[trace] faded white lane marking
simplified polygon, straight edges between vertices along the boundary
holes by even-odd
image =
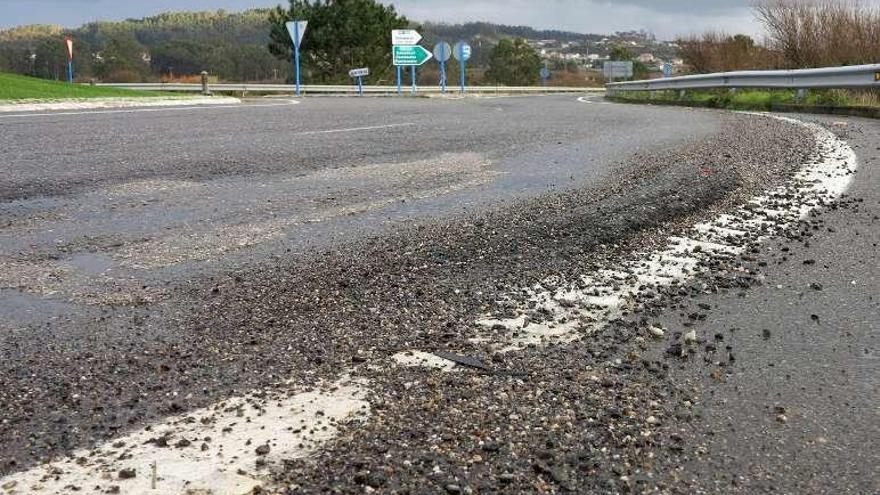
[[[601,100],[597,100],[593,98],[595,97],[589,96],[582,96],[577,99],[578,102],[590,104],[610,104],[612,103],[607,101]]]
[[[709,270],[710,261],[734,258],[743,253],[751,242],[760,242],[794,227],[814,211],[839,198],[850,187],[857,164],[856,154],[847,143],[819,125],[806,123],[786,117],[758,114],[805,127],[815,134],[817,147],[814,159],[804,164],[788,183],[752,199],[743,207],[735,211],[695,225],[683,235],[670,236],[662,248],[649,252],[637,253],[613,266],[580,277],[577,283],[562,284],[558,277],[550,277],[532,287],[518,292],[527,296],[525,304],[518,302],[520,298],[508,296],[499,301],[508,313],[512,310],[517,316],[507,317],[484,316],[476,322],[481,329],[474,343],[488,345],[497,352],[520,350],[530,345],[566,344],[590,335],[649,299],[646,295],[660,289],[681,285]]]
[[[124,495],[203,493],[215,495],[240,495],[251,492],[255,487],[267,485],[267,476],[271,469],[281,466],[284,460],[306,457],[336,435],[338,423],[367,417],[369,410],[364,383],[344,379],[318,389],[293,393],[270,391],[227,400],[189,414],[173,417],[163,422],[106,443],[92,450],[81,450],[66,459],[0,478],[1,494],[68,494],[78,487],[77,493],[112,493],[115,487]]]
[[[792,227],[822,205],[837,199],[845,192],[851,183],[857,164],[856,154],[846,143],[824,128],[785,117],[768,116],[810,129],[816,136],[817,149],[816,156],[826,158],[804,164],[791,181],[749,201],[747,205],[731,214],[721,215],[712,220],[693,226],[686,235],[669,237],[664,248],[649,253],[639,253],[611,268],[581,278],[580,283],[559,286],[559,281],[553,278],[526,290],[529,304],[517,306],[517,317],[497,319],[488,315],[476,323],[484,329],[474,342],[491,344],[496,350],[504,351],[524,348],[531,344],[569,343],[598,330],[644,301],[649,291],[681,284],[708,270],[708,260],[720,258],[729,259],[744,252],[749,242],[762,240]]]
[[[393,355],[391,359],[399,366],[410,367],[420,367],[432,369],[439,369],[449,371],[458,366],[454,362],[440,357],[434,354],[420,351],[406,351]]]
[[[415,123],[399,123],[397,124],[392,124],[360,127],[314,131],[308,131],[295,133],[291,135],[294,136],[321,135],[326,134],[343,133],[365,131],[387,129],[412,126],[418,125]]]
[[[0,119],[5,119],[35,117],[68,116],[96,115],[111,114],[142,113],[184,111],[224,109],[234,108],[238,109],[259,108],[288,106],[301,104],[295,100],[289,100],[283,103],[261,104],[236,104],[228,105],[224,104],[212,105],[188,106],[183,105],[171,107],[151,108],[136,108],[116,110],[107,110],[64,112],[32,113],[8,115],[0,115]]]

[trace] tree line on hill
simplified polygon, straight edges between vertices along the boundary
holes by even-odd
[[[527,70],[520,68],[511,71],[489,70],[494,50],[500,40],[522,38],[584,39],[582,34],[478,22],[463,24],[426,23],[420,26],[374,0],[338,0],[334,2],[292,0],[288,8],[254,9],[241,12],[175,12],[117,22],[93,22],[74,29],[45,25],[26,26],[0,31],[0,70],[49,79],[65,79],[67,59],[63,38],[70,35],[74,40],[76,74],[79,81],[129,82],[173,80],[196,75],[204,70],[224,81],[291,81],[290,40],[282,22],[294,18],[311,20],[303,49],[304,69],[310,82],[346,82],[349,68],[364,66],[372,69],[371,81],[389,81],[393,71],[390,55],[390,29],[412,27],[422,31],[425,46],[430,48],[438,41],[468,40],[473,46],[473,58],[468,64],[475,82],[525,83],[535,80],[540,66],[531,53],[516,64],[530,64]],[[485,74],[495,74],[495,81],[482,80]],[[455,78],[457,69],[450,67],[450,76]],[[503,53],[513,54],[505,43]],[[496,55],[495,65],[503,61]]]

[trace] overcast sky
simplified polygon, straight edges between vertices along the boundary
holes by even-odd
[[[621,0],[615,1],[589,0],[395,0],[390,2],[411,19],[421,21],[463,22],[473,20],[593,33],[607,33],[616,31],[645,29],[667,39],[682,34],[710,29],[757,34],[761,32],[749,10],[749,0]],[[151,0],[147,1],[121,0],[0,0],[0,28],[36,23],[75,26],[94,20],[116,20],[131,17],[140,17],[170,10],[213,10],[221,8],[234,10],[277,5],[279,0]]]

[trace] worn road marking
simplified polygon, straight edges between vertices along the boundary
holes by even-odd
[[[516,318],[496,319],[489,316],[478,322],[486,331],[475,342],[487,343],[502,351],[522,349],[531,344],[568,343],[596,331],[646,300],[643,295],[659,288],[682,284],[708,270],[708,260],[722,258],[729,259],[744,252],[750,242],[759,241],[792,227],[816,209],[840,197],[850,186],[857,163],[856,153],[844,141],[820,126],[782,117],[772,117],[810,129],[816,136],[817,154],[822,160],[804,164],[791,181],[749,201],[748,206],[693,226],[685,235],[668,237],[665,247],[652,252],[638,253],[616,266],[582,277],[579,284],[570,284],[559,287],[559,281],[550,279],[527,290],[534,308],[520,307]]]
[[[362,383],[345,378],[311,391],[290,392],[270,391],[227,400],[188,414],[174,417],[109,442],[94,449],[81,450],[66,458],[0,479],[0,494],[122,493],[126,495],[204,493],[215,495],[242,495],[265,483],[270,470],[282,465],[284,460],[306,457],[336,435],[338,423],[365,418],[369,412]]]
[[[503,318],[486,315],[475,323],[482,329],[474,343],[488,345],[498,353],[524,349],[530,345],[566,344],[590,335],[648,300],[646,295],[659,289],[683,284],[707,271],[712,260],[731,259],[743,253],[750,243],[762,241],[795,226],[814,211],[839,198],[849,187],[858,164],[856,154],[848,144],[820,126],[783,117],[767,116],[805,127],[815,134],[817,146],[815,161],[806,162],[789,182],[749,201],[747,206],[694,226],[682,235],[670,236],[662,247],[654,251],[638,253],[612,266],[579,277],[578,284],[552,277],[524,290],[529,299],[524,305],[514,297],[506,298],[506,304],[514,305],[515,317]],[[399,365],[433,367],[430,362],[417,359],[408,360],[395,357]],[[409,351],[413,355],[420,356],[419,351]]]
[[[6,119],[35,117],[97,115],[108,114],[140,113],[159,112],[204,110],[222,109],[237,108],[235,109],[253,108],[278,107],[296,105],[301,102],[294,100],[288,100],[283,103],[257,104],[206,105],[196,106],[181,106],[150,108],[134,108],[114,110],[81,111],[71,112],[60,111],[58,112],[34,113],[28,113],[8,115],[0,115],[0,119]]]
[[[360,127],[314,131],[299,132],[291,135],[295,136],[318,135],[340,133],[343,133],[365,131],[387,129],[412,126],[417,125],[416,123],[401,123],[397,124],[392,124]]]
[[[611,102],[602,100],[601,101],[597,100],[592,96],[582,96],[577,99],[578,102],[590,104],[611,104]]]

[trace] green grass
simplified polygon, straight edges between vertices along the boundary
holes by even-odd
[[[160,92],[136,91],[113,88],[99,87],[77,84],[69,84],[61,82],[44,80],[23,76],[4,73],[0,73],[0,101],[33,100],[51,100],[97,98],[164,96]]]
[[[651,92],[646,91],[630,92],[621,92],[614,96],[615,99],[626,101],[669,103],[716,108],[722,108],[738,110],[749,110],[768,111],[776,107],[784,105],[797,105],[809,107],[840,107],[857,106],[853,100],[847,92],[834,90],[826,91],[809,91],[803,100],[798,100],[796,90],[739,90],[732,92],[725,90],[702,90],[700,91],[687,91],[682,99],[677,91],[658,91],[652,97]]]

